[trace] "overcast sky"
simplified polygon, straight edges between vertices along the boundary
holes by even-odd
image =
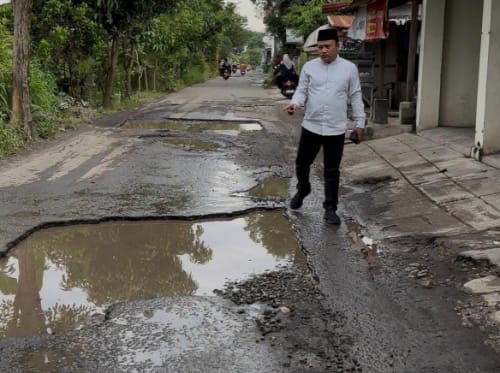
[[[263,24],[262,15],[260,15],[257,9],[251,0],[227,0],[236,4],[238,12],[243,16],[247,18],[248,22],[248,28],[254,31],[261,32],[265,32],[265,25]]]
[[[265,32],[265,25],[263,24],[262,17],[259,13],[257,9],[251,0],[225,0],[227,1],[235,3],[237,6],[238,13],[247,18],[248,22],[248,27],[253,31],[261,32]],[[0,0],[0,4],[6,3],[10,2],[10,0]]]

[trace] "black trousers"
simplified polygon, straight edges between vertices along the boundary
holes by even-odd
[[[311,189],[309,178],[310,168],[320,149],[323,145],[324,163],[325,197],[323,205],[324,209],[332,209],[336,210],[338,202],[338,195],[340,175],[339,169],[343,153],[345,134],[330,136],[322,136],[302,128],[298,149],[296,161],[296,173],[298,181],[297,188],[299,193],[305,195],[309,193]]]

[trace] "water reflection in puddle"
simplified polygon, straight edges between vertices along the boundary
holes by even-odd
[[[53,228],[37,232],[18,245],[7,258],[0,260],[0,336],[28,335],[46,333],[48,328],[56,332],[75,328],[85,319],[115,302],[166,296],[197,295],[212,295],[212,291],[223,286],[226,281],[234,281],[275,268],[280,265],[303,260],[295,233],[288,221],[280,211],[250,213],[242,217],[224,220],[185,221],[177,220],[129,222],[112,222]]]
[[[271,176],[264,179],[258,184],[247,192],[248,195],[255,198],[262,198],[260,199],[269,198],[286,198],[288,194],[288,179],[276,176]]]
[[[183,147],[189,150],[208,151],[213,151],[218,149],[221,147],[220,144],[214,142],[206,141],[198,139],[187,138],[177,137],[171,137],[160,140],[163,142],[174,145],[178,146]]]
[[[167,120],[165,121],[152,121],[148,122],[138,121],[128,121],[123,124],[121,128],[146,129],[158,129],[174,131],[200,132],[207,131],[221,132],[225,134],[237,134],[242,131],[257,131],[262,130],[262,126],[258,123],[252,122],[247,123],[226,121],[196,121],[174,120]]]

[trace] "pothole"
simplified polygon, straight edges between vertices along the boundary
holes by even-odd
[[[217,121],[198,121],[176,120],[147,121],[129,120],[122,125],[122,128],[151,130],[155,129],[160,130],[193,132],[203,132],[207,131],[216,132],[233,135],[236,135],[244,131],[257,131],[262,130],[262,126],[256,122]]]
[[[263,199],[267,199],[286,198],[288,194],[288,178],[279,177],[274,175],[265,178],[256,185],[247,191],[243,192],[236,193],[237,196],[249,196],[253,198]]]
[[[182,147],[188,150],[209,151],[214,151],[220,148],[222,146],[215,142],[206,141],[204,140],[191,138],[181,137],[169,137],[161,140],[162,142],[177,146]]]
[[[36,232],[18,245],[7,257],[0,260],[0,336],[16,336],[49,333],[58,333],[76,328],[91,316],[103,312],[109,305],[117,302],[170,296],[213,295],[213,290],[221,288],[229,281],[237,281],[303,260],[296,235],[286,217],[279,211],[256,211],[239,217],[190,221],[180,220],[110,222],[51,228]]]

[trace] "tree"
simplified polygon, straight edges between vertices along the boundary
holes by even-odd
[[[102,56],[105,49],[103,29],[93,20],[95,12],[86,2],[75,0],[48,0],[46,1],[36,1],[33,6],[32,42],[33,46],[32,58],[37,60],[56,77],[60,89],[73,96],[80,97],[85,96],[84,88],[86,83],[93,83],[94,76],[101,74],[98,58]]]
[[[284,45],[286,38],[286,29],[289,28],[299,31],[301,35],[306,36],[320,26],[325,23],[325,17],[322,13],[321,8],[324,0],[251,0],[258,6],[264,9],[266,15],[264,21],[269,32],[277,36]]]
[[[106,76],[103,91],[103,106],[108,108],[111,104],[111,99],[115,77],[122,40],[131,36],[137,25],[146,24],[157,15],[163,13],[168,13],[175,9],[176,0],[91,0],[97,13],[97,19],[106,32],[108,37],[107,43],[108,47],[106,62]]]
[[[260,48],[264,48],[265,44],[263,40],[264,34],[256,32],[251,32],[247,43],[247,48],[249,49]]]
[[[11,123],[22,127],[27,138],[33,140],[36,136],[36,130],[32,123],[31,106],[31,102],[29,86],[30,52],[30,44],[31,40],[30,35],[31,27],[32,5],[32,0],[13,0],[14,18],[14,34],[13,57],[13,63],[12,74],[13,78],[12,95],[12,110]]]

